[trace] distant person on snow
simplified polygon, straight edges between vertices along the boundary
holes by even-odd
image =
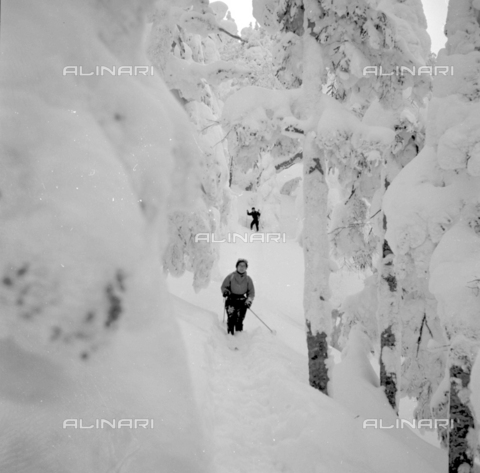
[[[245,259],[238,259],[236,266],[236,271],[228,275],[223,282],[221,289],[222,293],[225,298],[225,307],[227,314],[227,333],[234,335],[234,330],[239,332],[243,330],[243,321],[245,317],[247,309],[251,306],[255,295],[254,285],[252,279],[247,275],[246,271],[248,267],[248,261]]]
[[[259,229],[259,222],[260,212],[254,209],[256,208],[252,207],[252,211],[250,213],[247,209],[247,215],[252,216],[252,220],[253,219],[251,223],[250,228],[252,230],[254,225],[256,226],[256,230],[258,233]]]

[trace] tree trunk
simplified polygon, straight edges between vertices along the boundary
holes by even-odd
[[[304,216],[303,243],[305,266],[304,304],[307,334],[307,341],[309,360],[309,373],[310,385],[328,395],[327,384],[329,379],[328,370],[328,340],[331,328],[331,313],[328,301],[330,296],[329,281],[329,245],[327,233],[327,206],[328,190],[324,174],[323,153],[314,145],[312,136],[310,135],[305,138],[304,151]]]
[[[470,383],[470,379],[472,364],[467,358],[462,364],[452,364],[450,367],[450,416],[451,428],[449,434],[449,473],[472,473],[474,462],[474,449],[469,443],[468,436],[473,434],[475,427],[473,414],[468,402],[465,402],[465,393]]]
[[[382,248],[382,258],[379,266],[378,283],[378,301],[377,318],[379,326],[380,336],[380,383],[391,406],[398,414],[398,405],[397,396],[400,377],[401,342],[401,329],[398,311],[400,298],[398,292],[398,286],[393,263],[394,256],[386,239],[383,237]],[[387,223],[385,215],[383,215],[383,232],[386,233]]]
[[[232,187],[233,175],[234,160],[232,156],[230,156],[229,174],[229,188],[231,188]]]
[[[327,232],[328,220],[328,188],[325,179],[326,166],[324,153],[315,143],[315,132],[311,130],[306,132],[303,147],[304,170],[303,174],[304,212],[303,244],[305,265],[304,303],[309,361],[309,378],[311,386],[327,394],[329,377],[328,370],[328,341],[331,329],[331,311],[328,301],[330,297],[329,280],[330,271],[329,260],[329,244]],[[322,96],[322,77],[325,73],[322,58],[322,52],[314,37],[310,35],[310,29],[314,26],[319,6],[318,0],[306,0],[304,4],[305,8],[305,22],[303,64],[303,84],[307,117],[311,124],[316,124],[320,115]]]

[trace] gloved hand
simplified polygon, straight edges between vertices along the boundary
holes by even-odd
[[[230,291],[227,289],[225,289],[223,293],[223,297],[228,297],[230,295]]]
[[[247,299],[245,302],[246,307],[249,308],[250,308],[252,304],[252,300],[248,298]]]

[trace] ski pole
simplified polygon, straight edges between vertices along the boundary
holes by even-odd
[[[247,308],[266,326],[274,335],[275,333],[275,331],[270,328],[254,311],[250,308]]]

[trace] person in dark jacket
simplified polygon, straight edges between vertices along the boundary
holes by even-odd
[[[243,330],[243,323],[247,310],[251,305],[255,296],[255,289],[252,279],[247,275],[248,261],[242,258],[237,260],[236,267],[236,271],[228,275],[223,282],[221,289],[222,293],[225,298],[225,307],[227,314],[227,333],[234,335],[234,330],[239,332]]]
[[[252,210],[250,213],[247,209],[247,215],[252,216],[252,221],[250,227],[251,231],[252,230],[254,225],[256,226],[256,230],[258,233],[259,229],[259,218],[261,214],[260,211],[256,210],[253,206],[252,208]]]

